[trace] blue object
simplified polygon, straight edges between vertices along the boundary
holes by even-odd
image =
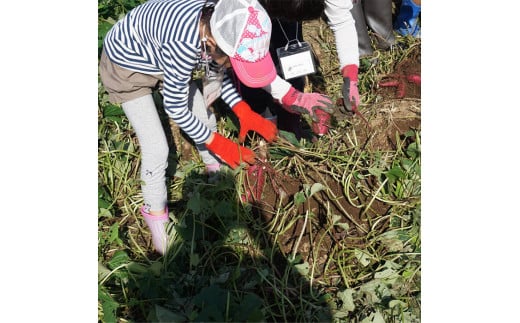
[[[416,4],[411,0],[403,0],[397,17],[394,23],[394,28],[400,35],[405,36],[412,35],[413,37],[420,38],[420,27],[418,23],[418,17],[421,10],[421,6]]]

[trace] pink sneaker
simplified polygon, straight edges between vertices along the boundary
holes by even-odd
[[[217,172],[220,170],[221,164],[219,163],[215,163],[211,164],[207,164],[205,165],[206,169],[206,172],[209,174]]]
[[[145,205],[141,209],[141,213],[144,218],[146,224],[150,230],[152,235],[152,241],[155,249],[160,253],[164,255],[166,251],[168,239],[166,231],[166,226],[169,221],[168,209],[166,206],[166,210],[164,214],[158,216],[150,214],[145,210]]]

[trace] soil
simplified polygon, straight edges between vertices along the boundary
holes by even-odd
[[[271,223],[278,208],[288,205],[296,193],[301,191],[305,184],[326,182],[332,192],[316,194],[310,199],[310,203],[303,203],[297,209],[293,208],[293,217],[311,212],[316,216],[317,221],[306,221],[301,216],[289,230],[281,233],[277,237],[277,243],[283,255],[287,257],[295,251],[301,255],[303,261],[311,262],[318,261],[315,277],[319,277],[326,264],[327,256],[335,245],[347,243],[351,246],[358,246],[362,249],[368,230],[368,219],[380,217],[389,211],[391,206],[375,199],[369,209],[362,209],[349,202],[345,196],[342,184],[325,172],[314,169],[305,169],[297,177],[275,171],[268,162],[263,165],[256,165],[248,172],[244,172],[245,189],[249,192],[249,201],[253,204],[255,213],[267,224]],[[394,66],[392,72],[382,77],[381,82],[398,82],[402,86],[388,87],[379,86],[371,90],[376,99],[370,104],[359,109],[368,124],[356,114],[346,116],[342,113],[334,113],[331,121],[332,127],[346,120],[354,129],[360,142],[364,142],[364,149],[371,151],[390,151],[396,149],[396,135],[401,137],[409,130],[419,130],[421,125],[421,92],[420,83],[409,81],[407,76],[421,76],[420,44],[412,49],[405,59]],[[330,211],[341,216],[340,222],[348,225],[348,229],[343,230],[341,226],[333,226],[332,231],[326,231],[327,215]],[[182,148],[182,157],[190,159],[196,154],[192,145],[178,142]],[[312,36],[307,34],[305,38],[319,55],[319,50]],[[324,92],[323,84],[311,84],[314,91]],[[319,250],[312,250],[319,239]],[[381,227],[389,224],[380,222]],[[263,172],[263,176],[259,176],[259,172]],[[368,187],[373,183],[365,183]],[[308,82],[316,81],[311,78]],[[363,71],[359,71],[362,78]]]
[[[296,211],[293,207],[292,218],[283,221],[290,221],[300,217],[288,231],[279,233],[277,240],[280,250],[286,257],[296,252],[302,256],[302,260],[312,265],[313,261],[317,262],[315,277],[319,278],[325,267],[328,257],[335,245],[346,244],[362,248],[368,231],[368,219],[381,217],[389,211],[391,205],[375,200],[367,211],[350,203],[344,194],[342,185],[324,171],[313,169],[305,169],[297,177],[275,172],[267,164],[263,167],[253,168],[245,177],[246,188],[252,188],[252,193],[250,199],[258,216],[268,224],[272,222],[278,208],[286,206],[293,198],[295,193],[302,191],[305,184],[320,183],[326,182],[332,193],[328,194],[322,193],[313,195],[309,204],[302,203]],[[419,130],[421,125],[420,112],[420,83],[409,82],[406,77],[410,75],[420,76],[420,46],[414,49],[407,58],[394,66],[394,71],[381,80],[386,81],[399,81],[405,88],[389,87],[379,87],[372,90],[377,98],[376,102],[361,110],[368,122],[369,126],[357,115],[353,114],[349,116],[339,113],[333,115],[333,125],[347,118],[354,128],[360,142],[364,142],[364,149],[372,151],[396,151],[396,135],[402,138],[408,130]],[[330,214],[338,214],[342,216],[340,222],[348,224],[348,229],[344,230],[339,226],[332,226],[332,231],[326,231],[327,221],[330,221]],[[319,220],[306,223],[302,216],[310,212]],[[263,168],[264,180],[258,170]],[[381,222],[381,228],[389,224]],[[372,183],[366,183],[369,187]]]

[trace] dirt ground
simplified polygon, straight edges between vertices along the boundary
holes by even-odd
[[[350,214],[340,221],[348,223],[350,229],[345,231],[334,225],[335,231],[326,233],[323,226],[312,226],[312,232],[306,229],[305,234],[300,237],[305,222],[301,219],[287,231],[278,236],[278,243],[282,253],[287,256],[293,252],[298,239],[298,252],[304,261],[311,263],[313,258],[317,260],[322,268],[333,245],[341,241],[350,245],[362,247],[364,234],[363,227],[367,217],[376,217],[386,214],[391,206],[375,200],[368,213],[353,205],[344,197],[342,184],[321,172],[306,170],[305,177],[296,178],[267,170],[261,184],[258,184],[258,171],[263,165],[256,165],[244,175],[244,182],[249,193],[258,197],[251,200],[255,211],[267,224],[271,221],[278,207],[286,205],[296,192],[301,191],[304,184],[326,182],[333,192],[333,195],[341,198],[324,200],[323,196],[314,196],[309,204],[302,204],[296,212],[304,215],[308,206],[323,222],[326,214],[325,204],[337,214]],[[346,118],[355,129],[359,142],[364,142],[364,149],[372,151],[381,151],[396,150],[396,135],[402,135],[409,130],[419,130],[421,126],[421,91],[420,82],[414,82],[408,77],[421,76],[421,52],[420,45],[413,48],[406,59],[395,65],[391,73],[384,75],[381,82],[393,82],[395,86],[379,86],[371,90],[377,98],[376,103],[359,109],[368,122],[369,126],[356,114],[346,115],[339,112],[334,113],[331,122],[333,126]],[[193,148],[188,142],[180,143],[183,147],[182,158],[193,158]],[[313,250],[314,258],[309,255],[313,247],[312,238],[324,241],[320,245],[321,250]],[[319,52],[319,46],[308,36],[306,40]],[[319,89],[323,85],[315,84],[313,89]],[[173,136],[179,138],[180,134]],[[316,27],[315,32],[320,32]]]
[[[270,171],[264,173],[265,180],[258,186],[258,171],[252,170],[245,177],[245,183],[254,189],[250,193],[259,197],[253,203],[257,214],[267,223],[271,222],[278,208],[285,206],[295,193],[301,191],[304,184],[326,182],[333,192],[333,196],[341,198],[332,199],[322,195],[316,195],[310,200],[310,204],[302,203],[293,216],[305,214],[308,207],[323,225],[315,225],[304,228],[305,222],[300,218],[291,229],[279,235],[277,239],[282,253],[287,256],[293,253],[296,245],[303,260],[312,264],[313,259],[319,262],[317,268],[323,268],[332,247],[340,241],[349,245],[362,247],[363,238],[366,234],[362,229],[367,217],[377,217],[387,213],[391,206],[375,200],[368,212],[351,204],[344,196],[343,186],[324,172],[307,169],[305,175],[297,178]],[[414,49],[406,59],[395,66],[393,72],[382,78],[382,82],[397,82],[400,86],[380,87],[373,90],[378,98],[377,103],[360,110],[368,121],[370,127],[355,114],[346,117],[341,113],[334,113],[332,125],[340,119],[349,118],[358,136],[358,140],[365,143],[365,149],[373,151],[387,151],[396,149],[396,135],[401,136],[409,130],[419,130],[421,125],[420,110],[420,83],[412,82],[406,77],[421,74],[420,46]],[[343,230],[336,226],[332,232],[325,232],[327,208],[331,209],[334,214],[350,214],[341,220],[349,225],[349,230]],[[321,239],[320,250],[312,250],[318,239]],[[300,237],[302,230],[304,234]]]

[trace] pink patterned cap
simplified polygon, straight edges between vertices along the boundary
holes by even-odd
[[[272,27],[270,18],[264,8],[259,4],[257,0],[220,0],[216,5],[210,21],[211,28],[211,32],[218,45],[229,57],[234,71],[242,83],[250,87],[256,88],[265,86],[271,83],[276,77],[276,70],[269,51],[269,46]]]

